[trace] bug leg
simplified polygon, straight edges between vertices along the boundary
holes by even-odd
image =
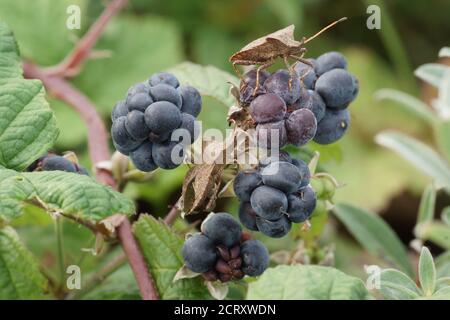
[[[261,70],[265,69],[272,65],[274,62],[274,60],[271,60],[259,66],[256,71],[256,82],[255,87],[252,94],[255,96],[259,88],[260,74]]]
[[[242,80],[242,75],[240,71],[237,66],[238,65],[240,64],[239,61],[234,61],[232,64],[234,70],[238,77]]]
[[[294,68],[295,64],[294,65],[290,65],[288,60],[289,56],[285,55],[287,56],[283,56],[283,59],[288,70],[290,74],[290,78],[288,84],[289,89],[291,92],[292,88],[292,79],[295,74],[295,72]]]
[[[305,52],[303,52],[301,56],[291,55],[290,56],[291,58],[296,59],[296,63],[295,61],[294,66],[295,69],[295,65],[299,62],[301,62],[309,66],[310,67],[307,72],[301,75],[299,75],[300,77],[300,79],[303,83],[303,80],[308,74],[314,70],[314,66],[311,62],[306,59],[303,58]]]

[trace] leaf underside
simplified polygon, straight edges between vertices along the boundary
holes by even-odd
[[[249,284],[247,299],[252,300],[266,299],[271,300],[295,300],[299,299],[314,300],[362,300],[371,299],[371,297],[361,280],[357,278],[349,276],[336,269],[328,267],[307,265],[295,265],[289,266],[281,265],[274,268],[267,269],[263,275],[257,280]]]
[[[13,170],[1,169],[0,174],[0,220],[9,221],[22,215],[26,206],[32,204],[45,208],[49,212],[60,213],[70,218],[90,222],[97,222],[116,213],[133,214],[135,209],[133,203],[123,195],[106,186],[100,184],[87,176],[59,171],[51,171],[19,173]]]
[[[0,228],[0,300],[35,299],[43,298],[47,287],[47,281],[39,271],[39,267],[31,253],[24,247],[20,241],[16,232],[10,227]]]

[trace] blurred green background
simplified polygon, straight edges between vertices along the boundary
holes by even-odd
[[[154,72],[167,69],[185,60],[205,65],[212,65],[232,73],[228,57],[252,40],[290,24],[296,24],[296,38],[311,35],[332,21],[346,15],[349,19],[308,44],[308,57],[315,57],[327,51],[336,50],[345,53],[350,69],[360,80],[360,94],[351,106],[352,124],[348,134],[338,144],[325,147],[310,144],[309,149],[322,152],[321,166],[335,176],[344,186],[336,192],[335,200],[349,202],[382,214],[406,243],[411,239],[420,194],[428,180],[397,155],[376,145],[373,136],[382,129],[395,128],[426,141],[431,141],[431,130],[424,123],[389,103],[375,101],[373,95],[380,88],[396,88],[428,100],[435,94],[414,78],[413,71],[418,65],[436,60],[439,49],[448,44],[450,2],[438,0],[345,1],[327,0],[208,0],[131,0],[124,11],[113,19],[95,48],[103,52],[104,58],[89,60],[72,82],[93,101],[109,126],[109,114],[115,102],[124,96],[129,86],[145,79]],[[102,11],[107,1],[89,0],[0,0],[0,19],[6,21],[15,32],[23,57],[45,66],[57,64],[69,53],[73,45]],[[170,171],[159,170],[153,180],[144,184],[131,184],[124,191],[138,202],[139,211],[163,217],[180,194],[180,187],[187,168],[180,168]],[[59,152],[70,150],[76,151],[84,165],[91,167],[86,150],[86,128],[75,112],[62,102],[50,98],[51,107],[55,110],[61,133],[54,149]],[[206,98],[200,119],[204,121],[204,127],[226,128],[226,107],[210,98]],[[67,18],[66,7],[71,4],[79,4],[82,11],[81,30],[71,31],[64,26]],[[341,258],[359,249],[344,236],[335,234],[332,229],[328,234],[342,250],[337,250],[337,264],[341,263]],[[367,7],[371,3],[381,7],[381,30],[366,29]],[[236,202],[225,200],[218,207],[236,213]],[[272,248],[285,246],[284,241],[269,240]]]

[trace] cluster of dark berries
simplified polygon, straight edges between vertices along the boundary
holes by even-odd
[[[202,101],[198,90],[190,86],[180,86],[178,79],[172,74],[164,72],[153,74],[146,82],[134,84],[128,91],[126,99],[118,102],[112,112],[112,125],[111,132],[115,148],[123,154],[129,155],[137,169],[147,172],[152,171],[159,167],[166,169],[173,169],[180,165],[183,159],[186,146],[190,145],[196,139],[195,134],[196,118],[201,111]],[[173,134],[177,130],[177,135]]]
[[[267,249],[260,241],[247,239],[243,233],[240,225],[229,213],[211,213],[202,224],[200,233],[195,234],[187,238],[182,249],[182,253],[186,267],[195,272],[202,273],[203,277],[208,281],[217,281],[226,282],[243,278],[244,275],[253,276],[257,276],[262,274],[268,266],[269,262],[269,254]]]
[[[34,161],[27,169],[27,171],[56,171],[56,170],[68,172],[78,173],[84,175],[89,175],[87,169],[79,164],[78,163],[75,158],[71,158],[70,156],[64,157],[66,156],[60,156],[56,154],[52,153],[48,153]]]
[[[242,105],[247,106],[250,114],[256,125],[256,130],[259,146],[269,148],[271,144],[271,129],[278,133],[278,140],[274,144],[281,148],[289,143],[298,146],[306,145],[311,139],[320,144],[328,144],[336,141],[342,137],[349,127],[350,117],[347,107],[357,96],[359,87],[357,79],[346,70],[347,62],[344,56],[337,52],[328,52],[315,59],[308,59],[311,65],[299,62],[295,66],[293,72],[281,69],[271,74],[266,71],[259,71],[259,85],[255,91],[257,71],[253,69],[245,74],[240,85],[240,101]]]
[[[291,230],[291,223],[299,223],[308,220],[316,207],[316,195],[313,189],[309,186],[310,178],[310,172],[306,162],[291,158],[287,152],[280,152],[279,157],[270,157],[260,162],[257,169],[250,171],[242,171],[238,173],[234,181],[234,191],[240,201],[239,216],[241,223],[250,230],[259,231],[270,237],[278,238],[286,235]]]

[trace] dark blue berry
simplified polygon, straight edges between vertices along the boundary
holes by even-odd
[[[128,108],[124,100],[120,100],[122,101],[118,101],[114,107],[111,114],[111,118],[113,122],[118,118],[124,116],[126,116],[128,112]]]
[[[248,108],[253,119],[257,123],[262,123],[279,121],[284,119],[286,112],[286,103],[277,95],[272,93],[260,95],[253,100]]]
[[[288,141],[286,129],[284,120],[266,123],[261,123],[256,126],[256,131],[258,146],[262,148],[269,149],[274,148],[279,149],[286,145]]]
[[[214,244],[218,245],[222,245],[228,248],[231,248],[240,242],[242,229],[240,225],[230,214],[222,212],[217,213],[213,213],[209,214],[202,224],[201,229],[202,233],[208,237]]]
[[[347,62],[344,56],[338,52],[328,52],[323,54],[316,59],[315,68],[316,72],[319,77],[325,73],[333,69],[346,69],[347,67]]]
[[[294,67],[300,79],[303,80],[303,84],[306,89],[314,89],[315,82],[317,78],[316,71],[315,73],[315,68],[308,65],[302,62],[298,62]],[[315,60],[313,59],[306,59],[310,62],[315,66]]]
[[[325,73],[317,80],[315,89],[323,99],[328,108],[341,108],[345,107],[356,97],[357,91],[357,82],[355,82],[356,78],[347,71],[343,69],[334,69]]]
[[[258,230],[267,236],[275,238],[280,238],[288,234],[291,228],[291,222],[284,214],[277,220],[272,221],[264,219],[258,216],[256,219]]]
[[[297,101],[300,96],[300,90],[301,86],[299,78],[296,72],[291,73],[286,70],[281,69],[273,73],[268,77],[264,83],[264,87],[266,88],[267,92],[272,93],[277,95],[283,99],[287,105],[290,105]]]
[[[241,245],[240,254],[242,261],[242,270],[246,275],[251,276],[258,276],[262,274],[266,270],[269,265],[269,253],[267,249],[260,241],[256,240],[247,240]]]
[[[167,101],[172,103],[178,107],[179,108],[181,108],[182,100],[182,98],[178,91],[173,87],[167,84],[162,83],[157,85],[150,88],[150,94],[153,99],[153,101]]]
[[[159,101],[150,105],[145,112],[145,121],[147,125],[152,132],[156,134],[163,134],[172,131],[180,126],[182,120],[180,110],[173,104],[169,102],[163,101]]]
[[[340,139],[345,133],[350,125],[350,115],[348,110],[346,109],[334,111],[328,108],[324,117],[318,124],[316,135],[314,138],[314,141],[320,144],[329,144],[334,142]]]
[[[210,239],[204,235],[200,234],[195,234],[188,238],[185,242],[182,249],[182,254],[186,267],[195,272],[200,273],[206,272],[212,270],[217,260],[218,256],[214,243]]]
[[[158,167],[157,166],[153,160],[152,152],[152,148],[153,146],[151,142],[147,141],[143,143],[137,149],[131,152],[130,153],[130,157],[132,161],[136,168],[140,170],[145,172],[149,172],[154,170]]]
[[[298,168],[300,173],[301,179],[299,183],[298,189],[301,189],[305,187],[309,184],[310,180],[310,171],[308,166],[304,161],[297,159],[292,159],[292,162],[290,162]]]
[[[144,112],[143,114],[142,112],[137,110],[132,110],[134,111],[129,112],[126,118],[125,125],[125,127],[127,131],[131,136],[133,138],[136,140],[143,140],[147,138],[150,132],[150,130],[147,126],[145,122]]]
[[[256,223],[256,213],[253,209],[250,203],[251,202],[241,202],[239,208],[239,218],[242,224],[248,229],[254,231],[258,231],[258,229]]]
[[[261,174],[263,183],[267,186],[270,186],[286,193],[291,193],[296,191],[301,180],[301,174],[298,168],[294,165],[288,162],[281,161],[279,162],[273,162],[261,170]],[[271,218],[266,217],[267,220]]]
[[[127,104],[129,111],[136,110],[143,112],[153,103],[153,101],[149,94],[145,92],[139,92],[135,94],[130,96],[127,102]]]
[[[303,222],[308,219],[309,219],[314,210],[316,206],[316,195],[314,191],[311,187],[307,186],[297,193],[288,196],[288,217],[291,222],[298,223]]]
[[[119,117],[113,122],[111,130],[111,135],[115,145],[120,146],[120,151],[118,147],[119,152],[125,151],[123,152],[128,152],[133,150],[137,148],[142,142],[136,140],[130,135],[126,129],[125,125],[127,117]]]
[[[201,96],[198,90],[191,86],[181,86],[177,89],[182,98],[182,103],[181,110],[183,113],[187,113],[195,117],[199,116],[202,106],[202,101]]]
[[[173,169],[177,167],[182,163],[184,155],[184,151],[183,147],[180,143],[171,141],[160,144],[158,143],[153,143],[152,153],[153,159],[156,164],[160,167],[164,169]]]
[[[162,83],[167,84],[175,88],[179,87],[179,83],[177,79],[173,74],[165,72],[160,72],[153,75],[152,75],[148,81],[150,85],[152,87]]]
[[[250,201],[250,198],[252,191],[262,184],[262,179],[260,173],[257,171],[240,171],[236,176],[234,182],[234,191],[237,197],[242,201]]]
[[[257,214],[259,216],[265,219],[272,220],[276,220],[280,218],[287,209],[288,204],[286,195],[281,191],[275,188],[268,186],[263,185],[258,187],[253,191],[251,195],[250,200],[252,207]]]
[[[53,171],[57,170],[60,171],[73,172],[77,172],[77,169],[75,165],[69,160],[61,156],[55,156],[57,155],[53,156],[45,157],[42,162],[42,170],[45,171]]]
[[[307,109],[299,109],[292,112],[286,120],[285,125],[287,133],[287,138],[290,143],[296,146],[302,146],[306,144],[313,139],[316,133],[317,127],[317,122],[315,116],[311,110]]]

